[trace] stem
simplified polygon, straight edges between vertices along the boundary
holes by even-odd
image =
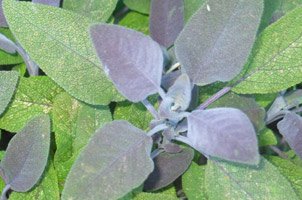
[[[193,147],[193,145],[190,140],[186,137],[184,136],[179,135],[175,137],[174,140],[184,143],[192,147]]]
[[[207,107],[215,101],[217,100],[227,93],[233,88],[231,87],[225,87],[223,88],[215,94],[209,98],[202,104],[196,109],[203,110],[207,108]]]
[[[159,154],[163,152],[163,150],[161,149],[155,149],[151,154],[150,158],[151,157],[153,159],[159,155]]]
[[[16,49],[19,54],[23,59],[26,65],[27,70],[30,76],[38,76],[39,74],[39,68],[37,64],[33,61],[31,59],[29,56],[21,46],[21,45],[17,43],[17,49]]]
[[[284,159],[288,159],[288,155],[285,154],[285,153],[275,146],[269,146],[269,148],[273,151],[280,157]]]
[[[176,63],[169,68],[169,70],[167,70],[166,74],[169,74],[170,73],[179,67],[180,67],[180,63],[178,62]]]
[[[151,114],[155,119],[160,119],[160,117],[158,113],[154,107],[148,100],[149,99],[143,99],[145,100],[141,101],[146,108]]]
[[[7,195],[6,197],[7,192],[11,189],[11,187],[9,184],[5,186],[2,192],[1,196],[1,200],[7,200]]]
[[[152,136],[157,133],[168,128],[169,127],[165,124],[160,124],[156,126],[147,133],[147,135],[151,137]]]

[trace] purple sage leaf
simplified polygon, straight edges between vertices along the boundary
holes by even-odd
[[[16,53],[17,49],[18,48],[14,42],[9,39],[4,35],[0,33],[0,49],[8,53],[12,54]]]
[[[175,42],[175,50],[176,56],[188,75],[195,84],[200,85],[206,85],[218,81],[228,81],[232,79],[240,72],[248,57],[254,42],[262,14],[263,8],[263,4],[262,0],[230,0],[226,1],[218,0],[208,0],[206,5],[200,8],[191,18]]]
[[[0,169],[2,170],[3,174],[6,185],[10,185],[10,188],[15,191],[21,192],[25,192],[29,190],[37,183],[43,172],[47,163],[49,151],[50,141],[50,118],[46,115],[41,115],[31,120],[25,127],[25,128],[15,135],[9,144],[4,157],[0,164]]]
[[[8,27],[8,25],[5,17],[3,11],[2,4],[2,0],[0,0],[0,27]]]
[[[150,37],[136,31],[115,25],[98,24],[100,25],[93,25],[90,30],[93,43],[97,53],[104,67],[104,70],[117,88],[123,95],[131,101],[136,102],[143,100],[148,96],[157,93],[160,89],[161,76],[163,68],[163,55],[160,46],[150,38]]]
[[[302,117],[292,112],[287,114],[286,114],[284,118],[279,123],[278,121],[277,127],[279,131],[284,137],[285,139],[288,143],[291,148],[295,151],[298,156],[302,159]]]
[[[257,137],[253,125],[247,116],[240,110],[232,108],[213,108],[215,109],[193,111],[188,117],[188,131],[187,136],[195,149],[206,155],[230,161],[252,165],[256,165],[259,163],[260,157],[258,150]]]
[[[61,0],[32,0],[33,3],[38,3],[47,5],[56,7],[60,7]]]
[[[184,24],[184,7],[183,0],[152,0],[151,3],[150,26],[151,37],[156,41],[163,46],[167,48],[174,44],[174,42],[179,34],[183,28]]]

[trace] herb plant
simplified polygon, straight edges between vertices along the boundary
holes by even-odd
[[[0,15],[0,102],[1,159],[0,168],[2,194],[1,199],[61,199],[66,200],[81,199],[199,199],[252,199],[293,200],[302,198],[302,120],[301,114],[302,94],[301,86],[302,78],[302,9],[300,0],[141,0],[62,0],[37,0],[27,1],[3,0]]]

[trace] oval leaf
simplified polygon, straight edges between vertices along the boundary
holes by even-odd
[[[188,118],[188,132],[187,136],[195,149],[206,155],[236,162],[253,165],[257,165],[259,162],[259,154],[256,134],[253,125],[247,116],[240,110],[232,108],[214,108],[216,109],[202,110],[198,110],[191,113]]]
[[[149,14],[150,12],[150,8],[151,0],[124,0],[123,2],[126,6],[132,10],[145,14]]]
[[[78,158],[72,168],[67,178],[63,192],[62,197],[63,200],[67,200],[71,199],[78,200],[113,199],[117,199],[125,195],[133,189],[139,186],[153,170],[154,166],[150,156],[152,145],[152,139],[146,135],[143,131],[133,126],[126,121],[115,121],[106,125],[101,129],[96,132]]]
[[[212,83],[216,81],[229,81],[240,72],[249,54],[255,39],[263,8],[262,0],[257,0],[253,1],[247,0],[230,0],[226,1],[216,0],[209,0],[206,5],[199,9],[191,18],[179,36],[175,44],[176,56],[190,77],[193,82],[199,85],[204,85]]]
[[[50,118],[46,115],[41,115],[31,120],[26,126],[25,126],[23,130],[16,134],[10,142],[7,149],[4,157],[0,164],[0,168],[4,175],[3,179],[5,180],[5,183],[10,185],[12,190],[20,192],[25,192],[29,190],[37,183],[43,172],[47,163],[49,151],[50,141]]]
[[[298,156],[302,159],[302,117],[292,112],[293,113],[290,113],[286,114],[282,121],[280,121],[277,125],[279,132],[283,135],[285,139],[288,143],[291,148],[295,151]]]
[[[174,42],[179,34],[183,28],[184,22],[184,9],[183,0],[152,0],[151,3],[150,26],[151,37],[156,41],[163,46],[167,48],[174,44]]]
[[[92,40],[98,55],[105,68],[106,72],[117,88],[125,97],[134,102],[137,102],[143,100],[148,96],[152,94],[157,93],[160,87],[161,77],[163,66],[163,55],[160,46],[149,37],[139,32],[115,25],[98,24],[100,25],[93,25],[90,30]]]

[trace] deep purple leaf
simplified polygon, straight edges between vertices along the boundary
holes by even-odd
[[[302,159],[302,117],[292,112],[285,115],[285,116],[277,125],[278,128],[280,133],[284,136],[285,139],[288,143],[291,148],[295,151],[298,156]]]
[[[151,37],[156,41],[163,46],[167,48],[174,44],[174,42],[179,34],[183,28],[184,24],[184,9],[183,0],[152,0],[151,3],[150,26]]]
[[[150,38],[150,37],[136,31],[115,25],[98,24],[100,25],[93,25],[90,30],[92,40],[98,55],[104,67],[104,71],[106,72],[117,88],[123,95],[131,101],[136,102],[140,101],[152,94],[157,93],[160,89],[161,76],[163,67],[163,55],[160,46]]]
[[[253,165],[257,165],[259,162],[259,154],[256,134],[253,125],[247,116],[240,110],[232,108],[213,108],[215,109],[203,110],[197,110],[191,113],[188,118],[188,131],[187,136],[195,149],[206,155],[223,159],[230,161]]]
[[[172,153],[174,154],[166,153],[162,153],[154,159],[154,162],[155,166],[154,170],[149,176],[147,180],[145,181],[144,186],[144,190],[147,191],[154,191],[164,187],[170,184],[186,171],[190,164],[194,156],[194,152],[193,150],[189,148],[185,148],[179,153]]]
[[[5,17],[3,11],[2,4],[2,0],[0,0],[0,27],[8,27],[8,25]]]
[[[61,0],[32,0],[33,3],[38,3],[52,6],[57,7],[61,6],[60,5]]]

